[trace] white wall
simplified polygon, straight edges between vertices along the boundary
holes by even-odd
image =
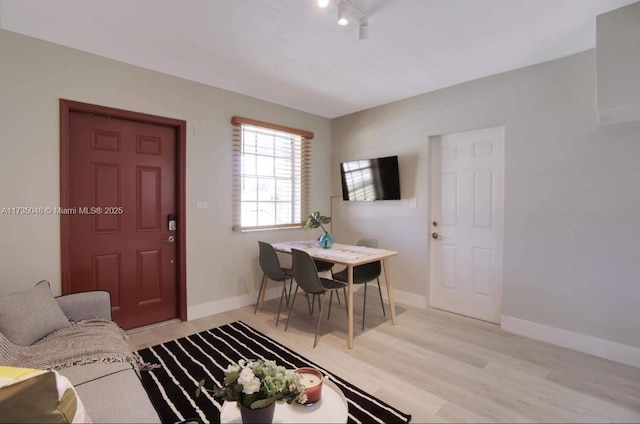
[[[59,114],[58,99],[62,98],[186,120],[188,124],[187,145],[187,285],[189,309],[200,315],[234,306],[224,299],[254,301],[253,295],[241,297],[257,290],[261,276],[257,262],[257,239],[273,241],[309,237],[303,230],[285,230],[235,234],[231,230],[231,116],[238,115],[311,131],[316,135],[312,143],[313,163],[312,208],[326,210],[329,206],[329,182],[325,177],[330,161],[330,120],[237,94],[176,78],[16,34],[0,30],[0,207],[34,206],[59,207]],[[58,216],[20,216],[0,215],[3,241],[0,245],[0,295],[31,286],[41,279],[50,279],[54,292],[60,293],[60,229]],[[196,201],[208,201],[209,209],[196,209]]]
[[[427,298],[429,279],[429,200],[428,179],[429,171],[428,138],[433,135],[498,126],[506,126],[506,163],[503,315],[514,319],[622,345],[640,348],[640,178],[640,122],[600,127],[595,108],[596,76],[595,51],[589,51],[571,57],[502,74],[441,90],[336,119],[332,123],[332,168],[337,169],[341,161],[395,154],[400,156],[402,198],[417,198],[417,209],[411,209],[409,201],[366,203],[334,203],[336,236],[349,242],[365,235],[380,239],[382,246],[401,252],[389,263],[394,285],[398,290]],[[332,194],[341,193],[338,171],[332,173]],[[632,349],[636,362],[640,365],[640,350]]]

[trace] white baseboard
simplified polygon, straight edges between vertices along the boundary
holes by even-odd
[[[221,313],[249,305],[255,304],[257,293],[252,293],[234,297],[191,306],[187,309],[188,320],[198,319],[212,314]],[[394,290],[394,300],[399,303],[418,308],[426,308],[428,305],[426,297],[398,290]],[[265,300],[277,298],[281,295],[281,288],[276,287],[268,289],[265,295]],[[383,284],[382,288],[383,298],[388,301],[386,288]]]
[[[395,302],[401,303],[411,307],[422,308],[428,308],[428,301],[426,297],[407,292],[401,291],[394,288],[393,293]],[[384,299],[388,301],[387,291],[386,286],[382,285],[381,287],[383,296]],[[371,286],[375,288],[375,285]],[[370,290],[370,288],[367,289]]]
[[[257,292],[243,295],[209,302],[192,306],[188,306],[187,311],[188,320],[192,320],[204,317],[210,315],[220,313],[250,305],[255,305],[257,296]],[[267,290],[265,294],[265,300],[268,300],[280,297],[282,291],[281,287],[274,287]]]
[[[640,368],[640,348],[626,345],[611,341],[577,333],[524,320],[508,316],[501,316],[501,328],[510,332],[572,349]]]

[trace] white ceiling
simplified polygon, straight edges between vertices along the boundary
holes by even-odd
[[[332,0],[327,8],[321,10],[313,0],[0,0],[0,26],[5,29],[146,68],[255,97],[322,116],[332,118],[486,76],[562,57],[595,47],[595,19],[598,14],[632,3],[637,0],[350,0],[369,15],[369,40],[359,40],[357,24],[337,26],[338,0]]]

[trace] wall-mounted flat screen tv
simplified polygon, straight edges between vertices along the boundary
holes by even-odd
[[[340,163],[343,200],[354,201],[400,200],[400,184],[398,162],[398,156],[391,156],[382,158],[359,160]]]

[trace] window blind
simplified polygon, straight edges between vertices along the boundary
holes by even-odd
[[[310,132],[240,117],[232,117],[233,127],[233,231],[242,231],[302,227],[308,214],[311,153],[309,140],[315,135]]]

